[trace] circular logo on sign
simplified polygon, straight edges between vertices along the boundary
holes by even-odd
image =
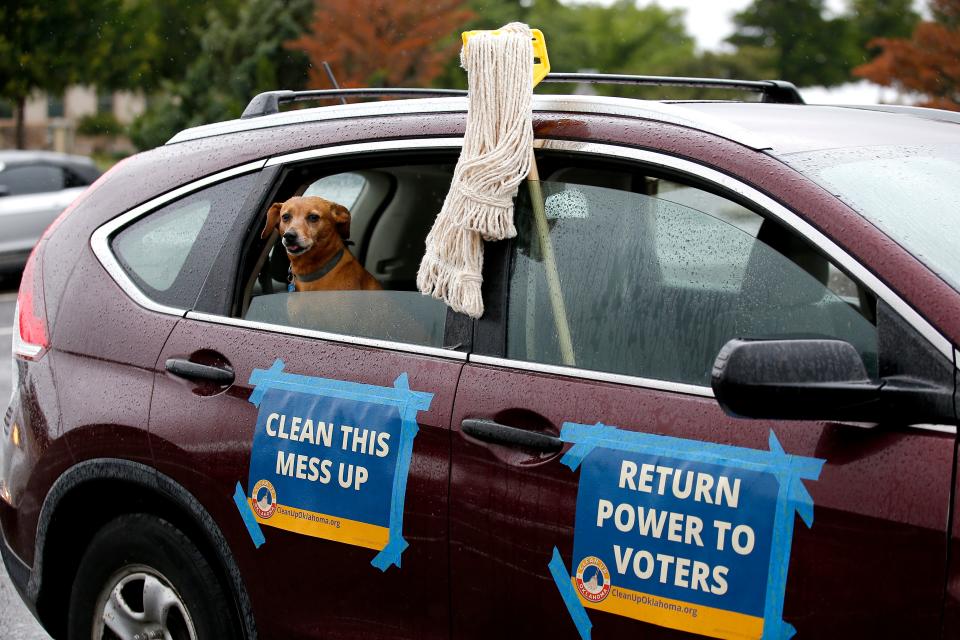
[[[253,508],[258,517],[264,519],[268,519],[273,515],[276,509],[276,492],[272,483],[265,479],[257,482],[254,487],[252,493],[253,501]]]
[[[595,556],[587,556],[580,563],[577,569],[575,578],[577,589],[581,597],[590,602],[597,603],[605,599],[609,593],[611,587],[610,582],[610,574],[604,562]]]

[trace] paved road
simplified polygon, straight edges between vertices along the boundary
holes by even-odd
[[[27,609],[11,584],[4,568],[0,562],[0,637],[4,640],[50,640],[48,636]],[[11,368],[10,364],[11,342],[11,331],[15,302],[15,293],[8,290],[11,284],[0,282],[0,414],[5,410],[11,391]]]

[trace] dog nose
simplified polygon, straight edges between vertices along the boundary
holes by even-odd
[[[294,231],[288,231],[283,234],[283,239],[287,240],[288,242],[297,240],[297,233]]]

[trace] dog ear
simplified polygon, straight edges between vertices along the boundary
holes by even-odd
[[[282,207],[282,203],[273,203],[270,207],[267,213],[265,226],[261,234],[261,239],[267,239],[278,225],[279,221],[280,211]]]
[[[350,232],[350,227],[351,215],[348,209],[339,204],[333,203],[331,207],[331,212],[338,234],[344,239],[349,238]]]

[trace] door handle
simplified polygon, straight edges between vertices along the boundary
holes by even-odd
[[[235,378],[234,372],[229,369],[219,367],[200,364],[185,359],[169,358],[165,364],[166,370],[174,375],[189,379],[197,379],[208,380],[221,385],[227,385],[232,384]]]
[[[483,441],[510,446],[515,446],[545,452],[553,453],[561,450],[563,446],[563,441],[557,437],[514,427],[487,420],[473,419],[466,419],[461,422],[462,431],[466,434]]]

